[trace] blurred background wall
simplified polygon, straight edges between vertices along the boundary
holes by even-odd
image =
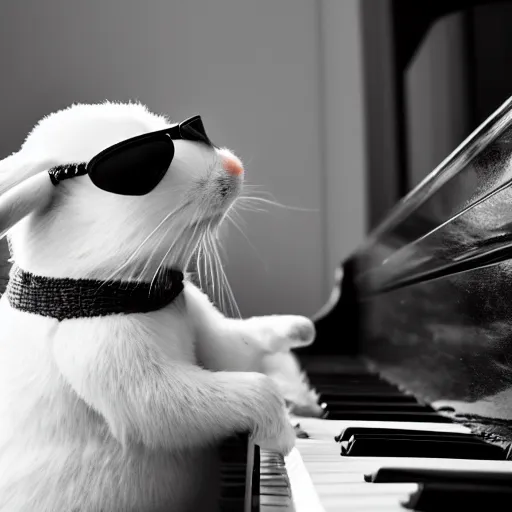
[[[248,182],[272,194],[279,202],[309,211],[288,210],[269,206],[267,213],[243,213],[245,233],[251,244],[235,229],[228,230],[226,269],[243,315],[285,312],[312,315],[328,297],[335,266],[361,241],[365,228],[364,160],[359,11],[359,0],[265,0],[251,1],[229,0],[89,0],[85,2],[69,0],[3,2],[0,18],[0,107],[1,119],[0,158],[18,149],[28,131],[43,115],[77,102],[141,100],[153,111],[166,113],[176,121],[200,112],[213,140],[236,151],[246,163]]]

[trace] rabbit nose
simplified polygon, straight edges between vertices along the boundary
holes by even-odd
[[[240,161],[235,157],[223,155],[221,159],[223,169],[229,174],[233,176],[239,176],[243,175],[244,171],[243,167]]]

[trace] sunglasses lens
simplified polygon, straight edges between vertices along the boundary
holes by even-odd
[[[90,178],[97,187],[105,191],[118,194],[140,196],[148,193],[155,188],[165,175],[172,161],[174,154],[174,144],[168,136],[161,134],[157,136],[133,142],[121,146],[103,156],[96,161],[91,161],[91,167],[89,171]]]
[[[214,147],[207,135],[201,118],[200,116],[196,116],[189,119],[180,124],[180,133],[183,139],[187,140],[198,141],[202,142],[208,145]]]

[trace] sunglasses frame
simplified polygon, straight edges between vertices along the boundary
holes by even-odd
[[[60,181],[71,178],[88,174],[94,185],[101,189],[111,193],[115,193],[123,195],[144,195],[148,193],[158,185],[165,175],[174,157],[174,145],[173,140],[187,140],[203,143],[210,147],[215,147],[207,136],[201,117],[198,114],[179,123],[158,131],[147,133],[127,139],[108,147],[97,154],[87,163],[78,163],[62,165],[54,167],[48,171],[52,183],[56,186]],[[138,146],[145,141],[150,142],[167,142],[172,152],[168,166],[154,182],[153,186],[149,190],[138,193],[131,193],[117,192],[113,190],[104,188],[98,185],[94,171],[97,166],[106,160],[127,149]]]

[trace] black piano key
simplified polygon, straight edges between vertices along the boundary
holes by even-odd
[[[490,486],[470,484],[458,484],[429,483],[425,484],[419,484],[418,490],[411,494],[408,500],[401,503],[407,509],[424,512],[435,511],[451,511],[458,510],[469,511],[486,510],[492,508],[500,502],[503,504],[498,510],[508,510],[510,501],[512,497],[512,488],[504,486]]]
[[[367,381],[373,380],[384,381],[378,374],[362,370],[361,371],[341,372],[337,373],[308,371],[306,361],[304,366],[310,379],[320,383],[339,382],[352,380]]]
[[[346,388],[329,391],[328,392],[320,389],[315,388],[317,393],[326,401],[342,401],[346,399],[353,400],[353,397],[362,397],[362,399],[370,399],[375,396],[377,401],[393,401],[397,400],[406,401],[408,400],[401,400],[403,396],[410,397],[410,395],[405,395],[395,390],[366,389],[359,387],[355,387],[350,389]],[[418,403],[416,399],[413,396],[410,402]]]
[[[389,402],[410,403],[419,403],[415,398],[408,395],[404,395],[400,393],[391,391],[366,390],[358,388],[351,390],[339,390],[336,392],[331,392],[327,393],[317,390],[316,391],[324,402],[333,405],[340,402],[351,401]]]
[[[432,432],[427,430],[405,429],[384,428],[366,427],[348,427],[343,429],[339,435],[335,437],[335,441],[348,441],[353,435],[360,434],[381,434],[387,437],[414,436],[426,436],[435,435],[440,437],[440,439],[451,438],[459,438],[464,439],[468,438],[473,439],[477,439],[470,433],[444,432]]]
[[[349,442],[355,439],[381,439],[384,441],[388,441],[393,440],[398,441],[408,439],[415,441],[419,441],[423,440],[430,441],[437,441],[451,443],[476,444],[480,446],[495,446],[486,443],[476,437],[470,436],[460,438],[447,436],[438,435],[434,431],[433,433],[419,436],[415,434],[394,435],[390,436],[385,433],[363,433],[355,434],[349,438]]]
[[[408,422],[450,423],[452,421],[434,412],[395,412],[375,411],[369,410],[353,411],[333,410],[328,407],[327,410],[329,413],[328,420],[354,420],[377,421]]]
[[[506,455],[504,450],[497,446],[484,443],[479,444],[468,442],[421,438],[385,439],[378,437],[368,437],[358,438],[354,436],[347,442],[341,443],[341,456],[400,457],[441,458],[492,460],[504,460]]]
[[[340,383],[353,381],[354,382],[379,382],[394,385],[388,381],[377,374],[371,373],[360,373],[358,374],[344,374],[332,375],[312,374],[308,374],[310,378],[320,383]]]
[[[348,382],[372,383],[374,382],[381,383],[385,383],[391,385],[389,382],[381,378],[377,375],[369,374],[347,375],[341,375],[332,376],[308,374],[309,378],[315,381],[319,385],[336,383],[337,384],[342,384]]]
[[[383,402],[412,403],[418,403],[414,397],[397,393],[366,392],[362,390],[355,390],[355,391],[333,394],[335,393],[320,393],[320,400],[330,405],[330,404],[334,405],[338,402],[354,401]]]
[[[328,408],[330,410],[335,409],[339,409],[343,411],[357,411],[361,410],[384,411],[405,411],[428,412],[435,413],[435,411],[429,407],[413,402],[400,402],[388,401],[384,402],[376,401],[337,401],[329,403]]]
[[[364,475],[365,481],[375,483],[451,483],[485,485],[498,485],[512,486],[512,473],[508,472],[467,470],[451,470],[423,468],[382,467],[373,473]]]
[[[395,394],[403,394],[398,390],[391,386],[383,384],[365,384],[357,383],[335,384],[317,385],[315,382],[313,385],[319,393],[332,393],[337,395],[345,391],[358,390],[369,392],[369,391],[380,392],[384,393],[387,392],[395,392]]]
[[[314,383],[315,387],[322,389],[327,388],[335,388],[360,386],[363,387],[371,387],[380,388],[378,387],[388,388],[395,387],[384,381],[380,380],[356,380],[334,381],[327,381],[319,382],[311,380],[309,381]]]

